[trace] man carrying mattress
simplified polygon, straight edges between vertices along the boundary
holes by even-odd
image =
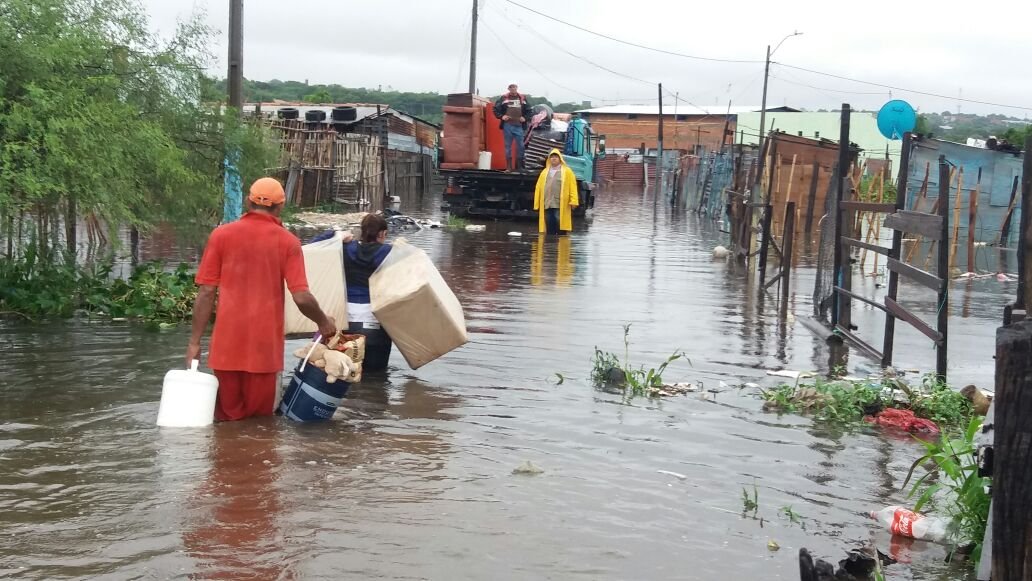
[[[279,218],[285,201],[283,186],[273,178],[261,178],[252,184],[248,198],[248,211],[240,220],[217,227],[209,238],[195,280],[200,287],[194,306],[191,336],[186,353],[187,366],[200,357],[201,341],[218,299],[216,318],[210,346],[209,365],[219,382],[215,413],[215,420],[224,421],[273,414],[278,380],[284,364],[284,281],[299,311],[317,324],[322,337],[333,337],[337,332],[335,321],[324,313],[316,299],[309,291],[300,241],[284,228]]]

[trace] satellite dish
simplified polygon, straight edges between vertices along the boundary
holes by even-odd
[[[881,134],[889,140],[900,140],[906,132],[913,131],[916,126],[917,118],[916,112],[910,104],[901,100],[892,100],[883,105],[877,116],[877,125]]]

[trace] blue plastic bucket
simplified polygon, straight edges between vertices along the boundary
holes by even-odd
[[[350,383],[340,380],[328,384],[326,372],[313,365],[306,365],[302,371],[299,365],[295,370],[278,409],[279,413],[295,421],[303,422],[322,421],[330,419],[349,389]]]

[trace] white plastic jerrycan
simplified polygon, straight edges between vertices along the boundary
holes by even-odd
[[[193,360],[190,370],[172,370],[167,373],[164,379],[157,420],[157,426],[176,427],[200,427],[212,425],[218,387],[217,377],[198,371],[199,360]]]

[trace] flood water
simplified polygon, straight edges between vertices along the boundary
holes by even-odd
[[[39,579],[798,579],[798,548],[834,561],[868,541],[912,564],[888,567],[889,579],[967,579],[962,571],[942,563],[944,550],[924,543],[890,544],[889,535],[861,513],[892,504],[910,504],[899,487],[920,450],[912,441],[868,431],[833,432],[802,417],[764,413],[745,381],[773,385],[768,369],[827,370],[830,353],[798,320],[810,313],[813,269],[800,266],[792,306],[796,318],[780,324],[773,294],[764,301],[736,264],[711,259],[712,248],[725,238],[709,221],[660,209],[640,194],[602,193],[592,218],[565,240],[541,240],[532,224],[490,224],[484,233],[425,230],[404,236],[427,250],[464,305],[471,343],[415,372],[395,353],[387,376],[370,376],[350,391],[345,408],[327,425],[299,425],[277,418],[222,424],[204,430],[162,430],[154,426],[163,374],[181,363],[188,329],[157,333],[127,323],[0,324],[0,577]],[[955,315],[951,320],[951,383],[992,385],[992,336],[1012,288],[995,282],[955,288]],[[594,346],[622,353],[624,323],[630,323],[631,361],[653,366],[677,349],[692,359],[671,365],[666,380],[703,382],[721,393],[632,402],[592,387],[588,379]],[[922,336],[905,332],[897,340],[897,366],[925,370],[934,366],[934,351]],[[879,314],[856,308],[855,323],[877,345]],[[755,489],[760,503],[756,514],[743,515],[742,491]],[[936,305],[915,293],[912,306],[930,321]],[[854,354],[848,362],[853,373],[873,371],[877,365]],[[513,468],[528,460],[545,471],[538,476],[514,475]],[[426,200],[421,212],[431,214],[440,201]]]

